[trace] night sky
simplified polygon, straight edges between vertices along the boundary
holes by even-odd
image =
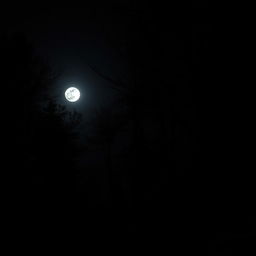
[[[80,223],[93,240],[99,241],[99,236],[108,236],[113,233],[117,236],[140,236],[156,243],[159,238],[161,248],[166,248],[174,255],[185,255],[203,250],[205,255],[249,255],[255,230],[255,218],[251,210],[252,190],[243,176],[243,179],[217,163],[217,159],[221,153],[211,147],[217,137],[214,131],[218,124],[213,124],[212,105],[216,89],[213,72],[216,64],[212,60],[213,50],[211,45],[213,40],[211,8],[206,0],[189,3],[176,1],[169,5],[151,1],[120,0],[98,1],[62,4],[40,2],[32,3],[5,4],[1,10],[1,43],[2,91],[10,92],[10,99],[4,98],[6,120],[5,127],[10,139],[4,146],[10,165],[5,171],[9,187],[6,193],[20,209],[41,209],[60,212],[71,208],[74,215],[81,217]],[[81,98],[75,103],[68,102],[64,96],[65,91],[72,84],[81,91]],[[99,214],[90,215],[95,209]],[[144,245],[149,249],[151,241]]]

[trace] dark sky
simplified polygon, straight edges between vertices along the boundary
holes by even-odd
[[[75,108],[85,116],[92,114],[95,107],[105,107],[116,99],[116,91],[112,90],[110,85],[91,70],[88,65],[92,65],[104,73],[116,79],[130,79],[125,57],[121,56],[112,41],[116,39],[121,43],[124,35],[130,34],[133,40],[138,40],[141,56],[145,56],[145,62],[150,61],[155,66],[155,70],[160,69],[158,61],[164,61],[167,75],[169,62],[172,62],[172,56],[187,56],[198,47],[204,48],[204,37],[210,29],[208,19],[207,1],[199,2],[191,4],[187,3],[159,4],[149,1],[86,1],[82,4],[68,3],[57,4],[41,2],[29,4],[20,3],[15,5],[8,4],[2,10],[2,24],[11,31],[21,31],[26,33],[30,39],[34,41],[39,54],[49,60],[55,71],[61,71],[56,87],[52,91],[53,95],[57,95],[59,102],[65,104],[71,109]],[[82,95],[81,100],[73,105],[65,101],[64,92],[70,82],[75,83],[80,90]],[[180,105],[198,101],[196,93],[190,94],[188,89],[181,86],[177,89],[176,100]],[[153,111],[147,107],[150,103],[153,107],[154,94],[160,92],[154,92],[152,87],[144,91],[144,97],[140,100],[148,102],[145,106],[145,111]],[[157,125],[150,119],[145,121],[147,125],[146,133],[152,137]],[[147,49],[148,44],[159,45],[159,57],[157,52],[143,52],[143,43]],[[140,39],[144,32],[139,30],[143,27],[146,27],[148,35],[153,35],[152,39]],[[186,107],[187,116],[194,112],[190,107]],[[198,36],[203,30],[203,36],[197,41]],[[175,48],[169,44],[175,41]],[[153,44],[148,41],[153,40]],[[148,76],[150,80],[150,70]],[[179,63],[174,64],[178,67]]]
[[[124,160],[118,155],[122,150],[131,147],[131,128],[128,123],[128,132],[119,132],[112,143],[113,170],[123,174],[125,169],[129,175],[131,171],[137,180],[136,171],[140,172],[142,192],[146,199],[152,197],[157,206],[159,200],[165,203],[160,192],[170,189],[172,198],[180,197],[188,203],[183,209],[186,213],[192,211],[196,199],[202,210],[196,217],[201,223],[201,229],[205,228],[200,214],[205,211],[202,190],[210,190],[205,183],[200,183],[198,176],[206,174],[204,165],[206,165],[208,178],[214,173],[216,181],[223,175],[220,169],[215,170],[201,155],[201,140],[211,141],[211,135],[202,138],[201,129],[205,128],[205,117],[209,114],[206,108],[213,89],[211,78],[208,73],[211,66],[208,54],[211,37],[211,25],[208,1],[166,1],[162,3],[158,1],[134,0],[92,0],[80,4],[73,2],[55,4],[42,1],[34,1],[34,3],[11,3],[0,6],[1,27],[10,32],[22,31],[33,41],[39,55],[48,60],[55,71],[61,73],[52,92],[52,96],[58,96],[58,102],[67,106],[70,110],[75,109],[83,114],[83,122],[80,128],[80,140],[84,141],[87,132],[86,123],[88,116],[93,116],[95,108],[107,109],[120,95],[117,91],[112,89],[112,85],[93,71],[89,66],[93,66],[102,73],[117,80],[119,79],[131,84],[131,79],[128,64],[129,56],[123,54],[128,40],[138,52],[135,59],[139,62],[140,76],[144,80],[139,83],[140,99],[137,106],[140,134],[144,136],[138,140],[144,146],[139,157],[141,166],[137,166],[136,158],[132,153]],[[99,150],[98,152],[86,153],[75,160],[84,172],[82,179],[86,179],[89,172],[94,173],[91,192],[105,195],[106,183],[103,175],[105,152]],[[81,91],[81,100],[74,104],[68,103],[64,98],[64,91],[70,83],[75,84]],[[175,174],[188,177],[186,181],[174,184],[173,179]],[[230,212],[221,194],[218,198]],[[149,175],[151,162],[155,171]],[[177,199],[177,209],[184,202]],[[207,225],[213,227],[215,223],[208,220]],[[195,228],[194,219],[188,223]],[[225,191],[226,185],[223,181],[222,191]],[[120,186],[126,186],[127,178]],[[158,184],[154,183],[156,179],[161,180]],[[210,185],[215,189],[214,180]],[[208,194],[214,198],[214,192]],[[161,184],[170,186],[166,189]],[[231,177],[227,171],[226,177]],[[144,170],[144,163],[148,169]],[[230,198],[227,192],[226,199]],[[223,221],[220,225],[225,226]]]
[[[105,22],[108,18],[108,12],[104,13],[104,6],[97,3],[89,4],[85,3],[83,6],[57,5],[32,4],[11,6],[6,7],[5,12],[9,14],[4,21],[5,25],[7,23],[10,31],[20,31],[24,32],[34,41],[39,54],[47,58],[56,71],[60,71],[61,75],[58,81],[58,87],[56,93],[60,98],[60,102],[63,95],[63,91],[69,82],[76,83],[83,95],[83,102],[79,102],[76,106],[79,110],[83,111],[85,101],[91,105],[96,104],[110,100],[112,93],[107,87],[102,79],[100,79],[88,68],[87,64],[95,65],[96,62],[99,69],[104,68],[104,72],[123,73],[122,60],[106,44],[104,32],[104,28]]]
[[[126,71],[125,62],[116,51],[108,40],[113,36],[121,36],[123,31],[129,26],[134,27],[138,21],[152,24],[152,31],[157,23],[163,23],[166,27],[170,21],[170,26],[175,26],[176,31],[173,33],[180,33],[179,38],[183,39],[182,37],[187,34],[187,29],[191,31],[191,24],[208,23],[201,17],[207,17],[207,1],[191,4],[185,3],[160,6],[148,1],[107,1],[86,1],[82,4],[48,4],[43,2],[34,4],[24,4],[8,5],[1,11],[6,14],[2,16],[3,23],[11,29],[24,31],[34,40],[41,55],[47,57],[56,70],[62,70],[63,76],[59,83],[65,87],[66,80],[72,80],[80,85],[87,91],[87,86],[95,88],[99,86],[99,81],[94,82],[89,79],[96,79],[93,73],[88,69],[87,64],[95,65],[101,70],[110,75],[119,76],[126,76]],[[111,95],[111,91],[108,90],[101,95]],[[133,15],[134,9],[139,11],[137,15]],[[104,81],[100,81],[103,85],[100,90],[104,90]],[[96,101],[92,97],[89,101]],[[160,21],[162,15],[164,21]]]

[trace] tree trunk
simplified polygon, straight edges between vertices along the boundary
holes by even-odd
[[[109,204],[112,205],[113,201],[113,195],[114,197],[113,190],[113,177],[112,162],[111,147],[111,143],[108,139],[105,144],[105,148],[106,164],[106,176],[107,182],[106,180],[107,186],[107,199]]]

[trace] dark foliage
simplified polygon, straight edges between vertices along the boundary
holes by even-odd
[[[8,151],[8,160],[11,164],[6,166],[8,170],[8,175],[11,181],[20,183],[26,186],[34,184],[48,185],[57,187],[75,185],[76,169],[74,165],[74,159],[78,151],[75,129],[79,123],[81,118],[79,114],[75,112],[68,112],[65,107],[57,104],[51,97],[49,92],[53,87],[56,78],[46,61],[37,55],[33,46],[22,33],[11,35],[6,35],[1,38],[1,63],[3,74],[1,84],[2,90],[7,91],[10,97],[4,97],[5,105],[5,114],[6,118],[5,122],[8,138],[5,143],[6,147],[5,151]]]

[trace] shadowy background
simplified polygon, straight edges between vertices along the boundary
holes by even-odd
[[[211,11],[207,2],[162,4],[149,1],[111,1],[85,1],[83,5],[67,4],[6,4],[1,10],[1,83],[3,108],[2,135],[4,159],[2,170],[2,182],[6,185],[5,198],[20,209],[38,209],[43,211],[72,212],[76,218],[74,226],[83,226],[97,240],[99,236],[114,234],[118,236],[132,234],[141,236],[148,241],[159,241],[177,255],[202,250],[205,255],[249,255],[255,230],[255,223],[251,205],[253,198],[253,187],[247,176],[232,170],[221,162],[225,153],[225,142],[214,112],[221,108],[215,98],[217,94],[214,53]],[[81,98],[76,104],[65,101],[64,92],[71,83],[81,91]],[[96,210],[98,214],[91,214]]]

